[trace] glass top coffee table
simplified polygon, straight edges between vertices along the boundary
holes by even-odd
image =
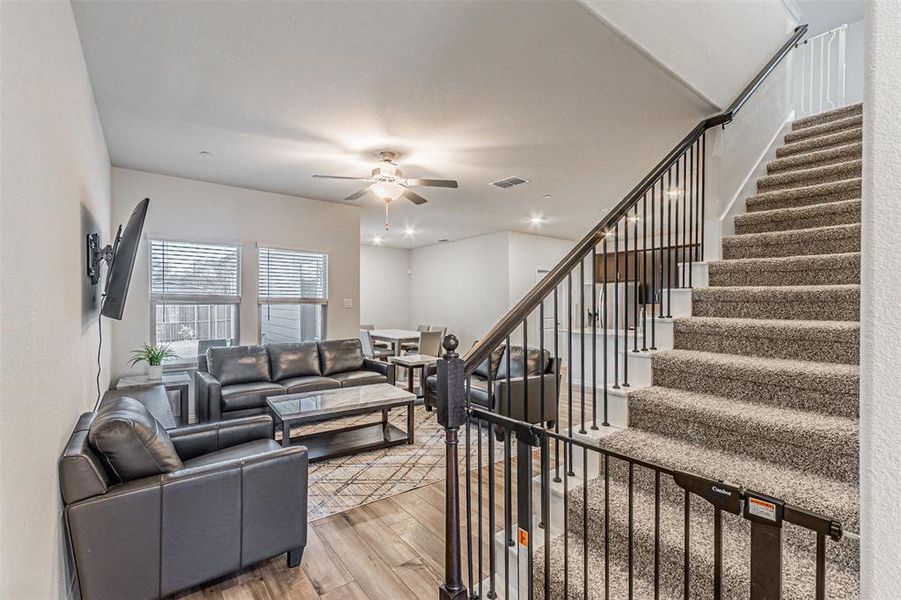
[[[282,446],[302,445],[307,447],[309,460],[313,462],[350,454],[402,444],[413,444],[415,432],[414,411],[415,395],[387,383],[268,397],[267,404],[276,427],[282,427]],[[290,434],[291,427],[349,416],[367,414],[381,411],[381,421],[313,433],[292,438]],[[407,407],[407,432],[402,430],[388,422],[388,413],[392,408]]]

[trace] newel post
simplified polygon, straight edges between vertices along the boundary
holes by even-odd
[[[465,421],[465,387],[464,362],[456,352],[459,342],[455,335],[447,335],[443,341],[445,353],[437,362],[438,394],[437,418],[440,425],[446,430],[446,480],[445,580],[439,589],[439,600],[464,600],[468,597],[462,579],[460,536],[459,478],[458,459],[458,430]]]

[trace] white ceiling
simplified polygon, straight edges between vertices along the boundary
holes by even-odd
[[[507,229],[576,239],[602,217],[711,106],[575,2],[192,2],[176,3],[75,1],[75,13],[112,162],[118,166],[335,202],[359,188],[358,182],[315,180],[312,173],[366,176],[381,149],[396,150],[407,177],[457,178],[460,189],[417,188],[431,202],[419,208],[401,199],[391,204],[391,231],[383,232],[383,204],[371,196],[363,199],[362,242],[381,234],[387,246],[414,247]],[[506,191],[491,187],[488,182],[514,175],[529,178],[533,183]],[[538,227],[528,223],[532,215],[544,218]]]

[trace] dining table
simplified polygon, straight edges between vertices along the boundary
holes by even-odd
[[[370,337],[374,340],[389,342],[392,346],[395,356],[401,356],[401,344],[409,342],[419,342],[420,332],[415,330],[393,329],[375,329],[370,331]]]

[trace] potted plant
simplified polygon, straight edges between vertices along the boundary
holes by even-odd
[[[145,344],[141,349],[132,351],[131,367],[141,362],[147,362],[147,377],[153,380],[160,380],[162,377],[162,364],[164,360],[172,358],[179,358],[178,354],[171,350],[171,348],[167,345],[158,346]]]

